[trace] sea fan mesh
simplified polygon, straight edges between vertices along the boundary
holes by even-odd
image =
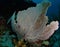
[[[17,23],[15,23],[15,18],[14,20],[15,16],[15,12],[13,15],[11,19],[12,30],[13,29],[17,34],[19,38],[20,36],[18,35],[22,35],[25,40],[27,41],[28,40],[30,42],[34,42],[40,40],[45,40],[49,38],[55,31],[56,30],[58,29],[58,25],[59,25],[58,21],[53,21],[48,25],[46,25],[48,21],[48,17],[46,16],[45,16],[48,8],[50,5],[50,3],[48,2],[44,2],[43,0],[43,2],[39,4],[35,7],[31,7],[26,10],[20,11],[18,12],[16,20],[17,20]]]

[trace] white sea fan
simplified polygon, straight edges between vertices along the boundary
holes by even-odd
[[[50,25],[41,24],[42,28],[40,26],[38,30],[32,30],[25,35],[25,39],[29,41],[30,42],[36,42],[40,40],[45,40],[49,39],[50,36],[54,34],[53,33],[57,30],[59,26],[57,25],[59,25],[58,21],[52,21],[50,24]],[[43,25],[45,25],[45,29],[44,26]]]
[[[42,14],[45,15],[49,5],[49,2],[46,3],[46,2],[42,2],[43,3],[37,4],[37,6],[36,7],[31,7],[26,10],[20,11],[18,12],[17,17],[16,19],[18,23],[17,24],[15,23],[15,13],[13,15],[11,19],[11,24],[13,29],[14,28],[13,30],[14,30],[24,35],[31,27],[36,21],[40,15],[42,15]],[[20,26],[20,28],[18,29],[18,26]],[[42,21],[41,21],[42,22]],[[26,29],[25,28],[26,28]],[[25,29],[25,30],[24,30]],[[20,32],[19,31],[20,31]]]
[[[39,4],[38,3],[36,7],[31,7],[26,10],[20,11],[18,12],[16,20],[17,20],[17,24],[15,21],[15,12],[13,15],[11,19],[12,30],[13,29],[17,34],[19,39],[20,35],[22,35],[26,41],[28,40],[30,42],[34,42],[40,40],[45,40],[49,38],[54,32],[54,31],[58,29],[58,22],[56,21],[51,22],[51,24],[50,25],[46,25],[48,21],[48,17],[46,16],[45,16],[48,8],[50,4],[49,2],[43,1],[43,2]]]
[[[58,21],[53,21],[49,24],[51,25],[47,25],[43,32],[40,34],[40,40],[46,40],[47,39],[58,29],[59,25]]]

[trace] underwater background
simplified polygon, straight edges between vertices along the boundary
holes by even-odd
[[[29,0],[0,0],[0,17],[4,17],[3,20],[6,20],[6,24],[7,22],[14,12],[15,12],[15,10],[17,15],[18,11],[26,9],[33,6],[37,6],[35,5],[39,3],[43,0],[33,0],[33,2]],[[55,22],[56,20],[59,21],[59,28],[49,39],[45,41],[46,42],[39,47],[60,47],[60,0],[48,0],[51,2],[51,6],[49,8],[47,12],[47,15],[49,19],[49,23],[54,20]],[[32,46],[37,47],[36,45],[31,46],[33,45],[28,42],[25,42],[23,39],[19,40],[18,41],[17,34],[16,33],[12,31],[10,23],[9,24],[4,27],[8,26],[7,27],[7,29],[3,29],[6,31],[4,33],[2,29],[2,31],[0,30],[1,31],[0,34],[0,47],[15,47],[15,44],[16,45],[23,45],[21,47],[34,47]],[[17,47],[18,47],[20,46],[16,46]],[[1,28],[2,28],[2,27],[1,26]],[[17,44],[17,43],[18,43],[19,44]],[[45,43],[46,43],[46,44],[45,45]]]

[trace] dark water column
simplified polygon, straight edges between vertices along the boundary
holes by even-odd
[[[29,7],[36,6],[36,4],[34,2],[30,1],[31,2],[27,2],[24,0],[0,0],[0,16],[6,17],[4,18],[7,20],[11,17],[15,10],[17,12],[21,10],[27,9]]]

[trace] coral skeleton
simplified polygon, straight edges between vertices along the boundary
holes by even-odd
[[[48,1],[44,0],[41,2],[41,3],[36,5],[36,7],[31,7],[26,10],[20,11],[18,12],[16,20],[17,20],[17,24],[15,21],[15,12],[11,18],[11,23],[12,29],[16,32],[19,37],[20,37],[21,34],[25,40],[31,42],[36,42],[36,41],[49,39],[50,36],[54,34],[53,33],[57,30],[59,26],[57,25],[59,25],[58,21],[52,21],[50,24],[46,25],[48,22],[48,17],[46,15],[48,7],[52,4]]]

